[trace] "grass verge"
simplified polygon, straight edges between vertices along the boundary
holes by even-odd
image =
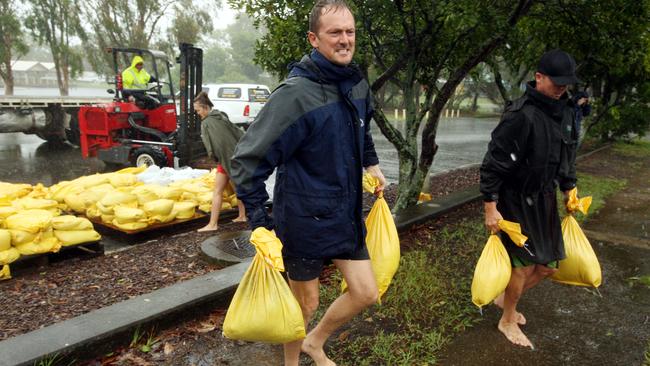
[[[381,305],[376,305],[357,318],[329,343],[329,352],[336,363],[347,365],[375,365],[379,364],[400,365],[416,364],[421,365],[435,364],[440,350],[457,333],[469,328],[480,319],[478,309],[471,303],[470,288],[474,265],[487,238],[487,235],[477,210],[471,219],[466,219],[436,231],[420,230],[413,250],[403,253],[398,271]],[[339,293],[339,281],[332,281],[330,285],[322,286],[321,295],[322,305],[318,315],[322,314],[324,306],[329,305]]]
[[[625,188],[627,181],[626,179],[615,179],[602,177],[586,174],[578,173],[578,193],[579,197],[592,196],[592,203],[589,209],[588,216],[594,215],[596,213],[605,205],[605,199],[615,193]],[[578,222],[582,222],[587,218],[581,213],[577,213],[576,218]],[[563,202],[558,205],[563,208]],[[558,195],[560,200],[563,195]]]

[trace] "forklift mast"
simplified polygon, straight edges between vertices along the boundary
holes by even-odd
[[[180,66],[180,76],[179,87],[180,95],[179,99],[180,103],[178,122],[177,144],[176,145],[179,159],[178,166],[184,166],[188,165],[193,161],[201,157],[207,155],[200,136],[201,130],[200,120],[193,107],[193,102],[198,93],[202,91],[202,69],[203,53],[202,49],[194,47],[192,44],[182,43],[179,45],[180,51],[180,56],[176,59]]]

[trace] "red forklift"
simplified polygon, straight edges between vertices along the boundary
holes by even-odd
[[[206,155],[200,136],[200,120],[193,107],[193,99],[201,91],[203,51],[190,44],[181,43],[180,54],[176,61],[180,64],[179,94],[175,94],[170,71],[171,63],[163,52],[136,48],[111,48],[106,51],[112,54],[115,77],[115,90],[109,89],[108,92],[115,95],[114,101],[108,104],[81,107],[78,114],[79,128],[79,144],[84,158],[96,157],[109,165],[124,165],[131,166],[152,165],[174,167],[185,166]],[[121,72],[137,54],[145,59],[145,67],[154,80],[149,90],[127,90],[123,88]]]

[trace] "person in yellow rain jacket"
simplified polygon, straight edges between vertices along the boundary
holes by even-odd
[[[148,73],[144,68],[144,60],[141,56],[135,55],[132,60],[131,66],[125,69],[122,73],[123,89],[130,90],[139,90],[143,91],[148,89],[148,83],[154,82],[158,81],[155,78],[148,74]]]

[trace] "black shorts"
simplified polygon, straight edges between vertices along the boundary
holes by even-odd
[[[289,278],[293,281],[309,281],[319,277],[325,265],[332,263],[332,260],[340,259],[343,260],[369,260],[370,258],[365,243],[362,247],[351,253],[342,254],[332,258],[313,259],[305,258],[300,258],[287,256],[283,257],[285,269]]]

